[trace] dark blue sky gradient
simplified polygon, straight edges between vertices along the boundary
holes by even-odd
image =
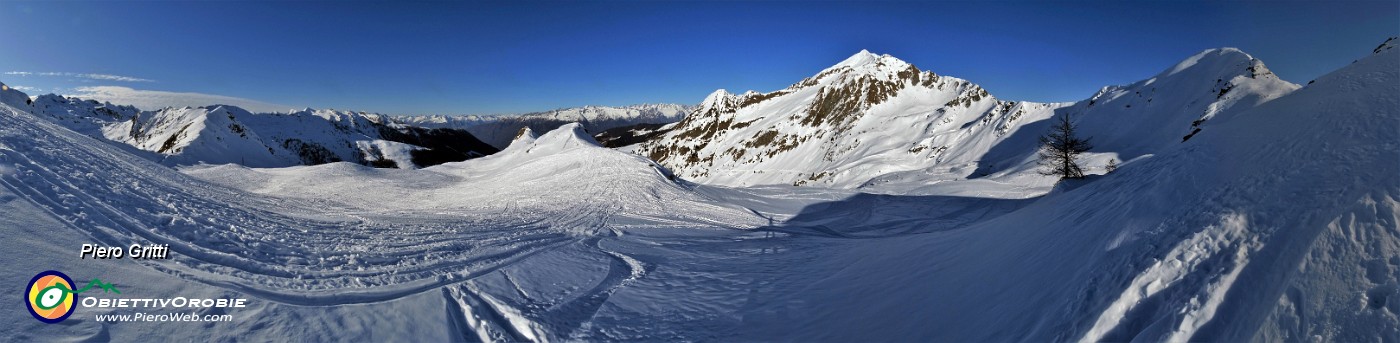
[[[714,89],[770,91],[780,89],[864,49],[901,58],[925,70],[972,80],[1004,100],[1069,101],[1089,97],[1098,87],[1135,81],[1152,75],[1201,50],[1225,46],[1238,47],[1262,60],[1285,79],[1301,84],[1359,58],[1389,36],[1400,34],[1400,1],[1367,2],[1176,2],[1132,3],[1066,2],[608,2],[604,3],[556,2],[2,2],[0,15],[0,71],[103,73],[157,80],[140,83],[93,81],[73,85],[69,79],[0,75],[0,82],[46,89],[101,85],[234,96],[288,105],[362,110],[398,114],[466,114],[534,111],[581,105],[621,105],[649,102],[696,103]]]

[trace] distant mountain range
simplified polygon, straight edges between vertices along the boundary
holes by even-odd
[[[536,132],[547,132],[569,123],[579,123],[583,129],[592,134],[597,134],[609,129],[642,124],[667,124],[679,121],[694,107],[685,105],[669,104],[641,104],[621,107],[589,106],[515,115],[483,116],[474,115],[460,116],[410,116],[394,117],[394,120],[411,125],[423,127],[464,129],[491,145],[500,148],[505,148],[520,130],[527,127]]]
[[[172,166],[233,163],[251,167],[281,167],[345,161],[377,167],[400,168],[417,168],[489,155],[505,147],[519,130],[528,127],[545,132],[574,121],[593,133],[617,127],[645,123],[673,123],[683,117],[688,107],[680,105],[639,105],[623,107],[592,106],[510,116],[439,116],[397,117],[365,112],[308,109],[286,113],[253,113],[236,106],[227,105],[169,108],[152,111],[142,111],[134,107],[50,94],[33,98],[5,85],[0,100],[83,133],[135,148],[136,153]],[[487,137],[491,142],[484,142],[477,137]]]
[[[4,101],[15,107],[32,109],[32,113],[83,133],[135,148],[139,154],[171,166],[234,163],[254,167],[281,167],[345,161],[380,167],[412,168],[488,155],[498,151],[462,130],[421,128],[396,123],[381,115],[359,112],[308,109],[289,113],[252,113],[235,106],[219,105],[171,108],[143,112],[135,108],[48,94],[30,100],[26,95],[6,87]]]

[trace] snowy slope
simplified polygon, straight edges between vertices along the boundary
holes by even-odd
[[[1216,122],[1191,140],[1105,176],[1071,184],[1009,214],[956,231],[867,242],[821,258],[846,262],[805,272],[816,275],[789,279],[764,303],[783,308],[753,321],[783,327],[754,329],[754,339],[961,341],[1392,341],[1400,339],[1396,280],[1400,280],[1400,163],[1400,52],[1385,51],[1325,76],[1306,88]]]
[[[528,208],[540,211],[571,213],[567,216],[603,216],[605,221],[644,222],[653,217],[686,218],[686,222],[707,222],[728,225],[758,225],[751,213],[715,205],[669,179],[669,172],[647,159],[601,147],[577,124],[569,124],[536,138],[527,127],[505,150],[493,155],[461,162],[452,162],[413,171],[383,171],[342,163],[275,169],[253,169],[232,165],[187,169],[190,175],[263,194],[292,198],[337,199],[346,205],[369,211],[414,212],[502,211],[510,213]],[[610,218],[621,215],[611,212],[625,212],[629,218]],[[588,208],[576,211],[566,210],[581,206]],[[551,217],[551,221],[573,219]],[[593,226],[577,230],[597,230]]]
[[[122,141],[144,150],[156,152],[166,157],[162,162],[172,165],[187,165],[199,163],[237,163],[260,167],[292,165],[300,162],[298,156],[276,147],[241,123],[238,117],[251,118],[252,114],[238,108],[226,106],[168,108],[120,126],[130,133],[129,137]]]
[[[720,203],[674,183],[649,160],[598,146],[574,124],[542,136],[523,135],[508,151],[486,158],[416,170],[376,169],[347,163],[255,170],[233,165],[195,167],[190,173],[218,179],[256,192],[237,191],[202,182],[136,156],[10,106],[0,106],[0,136],[0,202],[27,201],[26,207],[0,213],[0,223],[38,222],[61,231],[41,230],[28,236],[6,223],[4,241],[35,243],[23,251],[68,250],[72,238],[113,245],[154,242],[172,245],[172,260],[83,262],[64,254],[25,260],[17,272],[4,272],[8,282],[36,268],[72,268],[65,270],[113,278],[123,290],[185,295],[253,298],[253,308],[232,312],[239,321],[205,330],[188,330],[188,323],[152,323],[107,326],[91,320],[92,309],[63,326],[34,326],[31,319],[12,318],[21,325],[0,329],[16,337],[38,334],[54,339],[108,338],[122,340],[157,335],[205,340],[258,337],[286,340],[336,340],[377,337],[413,340],[562,339],[581,329],[613,292],[651,272],[654,268],[616,246],[624,230],[685,230],[694,235],[728,235],[726,228],[751,228],[767,223],[746,209]],[[530,306],[511,307],[519,299]],[[141,286],[158,279],[158,286]]]
[[[487,143],[499,148],[505,148],[520,129],[528,127],[537,132],[547,132],[569,123],[580,123],[586,131],[595,134],[612,128],[642,124],[660,124],[673,123],[682,119],[690,109],[688,106],[672,104],[642,104],[622,107],[596,106],[589,106],[513,115],[479,116],[475,115],[461,116],[416,116],[394,117],[395,121],[422,127],[465,129]]]
[[[1205,51],[1150,79],[1125,86],[1106,87],[1091,99],[1075,103],[1036,103],[999,100],[969,81],[923,71],[897,58],[863,51],[813,76],[782,90],[766,93],[749,92],[737,95],[720,90],[712,94],[670,133],[644,144],[636,150],[673,169],[682,177],[708,184],[735,186],[782,184],[866,189],[872,191],[905,193],[914,188],[944,181],[991,176],[1020,185],[1047,186],[1049,178],[1033,177],[1036,136],[1042,134],[1051,116],[1072,115],[1103,152],[1089,161],[1098,166],[1115,154],[1126,160],[1175,144],[1198,125],[1285,94],[1298,86],[1277,79],[1261,62],[1238,50],[1227,48]]]
[[[1127,85],[1106,87],[1068,111],[1081,118],[1077,121],[1086,136],[1095,137],[1094,143],[1105,151],[1113,152],[1128,160],[1169,147],[1202,130],[1209,129],[1215,119],[1225,120],[1232,115],[1296,90],[1299,86],[1279,79],[1260,61],[1237,49],[1222,48],[1204,51],[1188,58],[1154,77]]]

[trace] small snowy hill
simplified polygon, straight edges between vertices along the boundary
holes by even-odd
[[[497,197],[541,204],[556,203],[558,207],[602,206],[618,213],[627,213],[634,220],[653,218],[684,218],[689,221],[736,227],[755,227],[763,223],[749,211],[738,206],[720,205],[677,184],[668,170],[645,158],[602,147],[586,132],[580,123],[565,125],[537,137],[528,128],[523,130],[509,146],[497,154],[483,158],[431,167],[426,170],[475,179],[474,191],[492,193]]]
[[[519,130],[527,127],[537,132],[548,132],[569,123],[579,123],[588,132],[596,134],[609,129],[640,124],[665,124],[677,122],[683,118],[690,109],[688,106],[672,104],[642,104],[620,107],[598,106],[590,106],[514,115],[484,116],[417,116],[395,117],[395,121],[416,126],[465,129],[485,142],[499,148],[505,148]]]
[[[671,131],[640,146],[636,151],[674,169],[679,176],[702,183],[733,186],[787,184],[904,192],[913,187],[950,180],[981,177],[1026,178],[1017,184],[1048,185],[1047,178],[1033,176],[1036,141],[1052,116],[1072,115],[1103,153],[1090,161],[1099,164],[1116,154],[1131,159],[1177,143],[1212,118],[1231,114],[1289,92],[1298,87],[1278,79],[1262,63],[1239,50],[1227,48],[1204,51],[1151,79],[1124,86],[1106,87],[1092,98],[1076,103],[1036,103],[999,100],[974,83],[925,71],[896,58],[863,51],[785,89],[767,93],[749,92],[737,95],[721,90],[714,92]]]
[[[371,211],[447,213],[473,211],[509,216],[519,211],[558,214],[547,219],[556,227],[574,232],[597,234],[604,225],[619,226],[652,222],[652,218],[669,218],[661,222],[668,223],[681,218],[688,222],[712,223],[725,226],[752,227],[765,223],[748,211],[736,206],[720,205],[675,183],[666,170],[649,159],[601,147],[577,123],[565,125],[538,137],[525,127],[506,149],[490,156],[407,171],[382,171],[343,163],[275,169],[252,169],[231,165],[186,169],[190,175],[259,193],[291,198],[336,199],[350,206]]]
[[[0,103],[8,104],[12,106],[22,107],[26,107],[33,102],[26,94],[16,89],[14,89],[3,83],[0,83]]]
[[[449,129],[428,129],[384,121],[384,116],[359,112],[308,109],[286,113],[251,113],[235,106],[217,105],[198,107],[167,108],[154,111],[140,111],[135,108],[48,94],[21,105],[10,101],[11,106],[31,109],[35,115],[63,125],[76,131],[149,151],[165,165],[179,165],[235,163],[253,167],[280,167],[346,161],[380,167],[412,168],[462,160],[494,153],[496,149],[479,141],[465,131]]]

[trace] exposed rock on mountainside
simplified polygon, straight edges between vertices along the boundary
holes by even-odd
[[[619,148],[641,143],[658,137],[670,131],[676,125],[672,124],[639,124],[621,127],[606,130],[593,136],[601,144],[606,147],[613,148]]]
[[[1038,103],[1000,100],[973,82],[921,70],[897,58],[863,51],[787,88],[767,93],[751,92],[736,95],[721,89],[711,94],[689,115],[668,131],[640,145],[635,151],[672,168],[679,176],[703,183],[734,186],[776,184],[811,185],[901,192],[928,184],[970,178],[1022,178],[1021,184],[1046,184],[1045,178],[1031,177],[1037,137],[1051,116],[1070,114],[1102,150],[1089,158],[1097,165],[1111,158],[1129,160],[1182,141],[1182,137],[1202,129],[1208,120],[1246,109],[1294,90],[1297,86],[1279,79],[1259,61],[1235,48],[1205,50],[1150,79],[1123,86],[1106,87],[1089,99],[1074,103]]]

